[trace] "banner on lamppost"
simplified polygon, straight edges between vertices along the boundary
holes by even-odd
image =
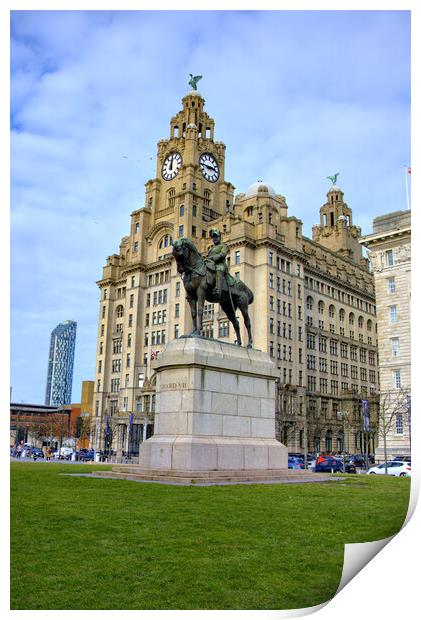
[[[362,400],[361,403],[361,407],[363,423],[363,428],[364,432],[369,432],[370,430],[370,426],[369,405],[369,401],[367,400]]]
[[[129,433],[132,430],[134,418],[134,413],[132,413],[130,414],[129,423]]]

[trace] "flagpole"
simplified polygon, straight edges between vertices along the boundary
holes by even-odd
[[[405,170],[405,178],[406,192],[407,210],[409,210],[410,209],[409,198],[408,181],[409,171],[409,166],[404,166]]]

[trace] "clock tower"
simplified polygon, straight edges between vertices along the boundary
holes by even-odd
[[[214,141],[214,121],[204,110],[205,100],[198,91],[192,90],[182,98],[183,109],[170,121],[170,138],[161,140],[158,144],[156,178],[146,183],[146,206],[150,208],[154,227],[170,218],[173,225],[173,238],[179,238],[184,236],[196,240],[205,237],[207,232],[207,223],[221,216],[232,208],[234,185],[225,181],[225,146],[222,142]]]

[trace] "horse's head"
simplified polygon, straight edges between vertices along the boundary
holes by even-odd
[[[179,273],[181,273],[185,270],[189,263],[189,244],[187,243],[188,239],[182,238],[173,243],[172,253],[177,263],[177,268]]]
[[[186,238],[181,238],[173,243],[172,253],[177,263],[177,267],[179,274],[186,270],[197,262],[197,259],[201,256],[198,251],[193,242]]]

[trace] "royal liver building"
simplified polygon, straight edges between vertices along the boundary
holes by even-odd
[[[375,449],[375,397],[378,381],[374,284],[358,240],[361,231],[353,222],[352,211],[344,201],[344,193],[334,182],[320,211],[320,224],[314,227],[312,240],[303,236],[301,221],[288,213],[287,199],[261,180],[234,197],[234,186],[225,179],[225,144],[214,139],[215,122],[204,110],[205,100],[196,89],[183,96],[181,110],[171,118],[169,138],[158,142],[156,177],[146,182],[145,207],[132,212],[128,234],[121,241],[118,253],[109,256],[99,281],[100,299],[92,439],[94,448],[121,453],[139,454],[139,444],[153,432],[155,385],[153,361],[169,340],[191,331],[190,311],[171,250],[172,240],[189,236],[204,255],[212,244],[209,235],[211,229],[218,228],[230,251],[228,261],[231,275],[242,280],[254,291],[255,299],[249,309],[254,333],[254,347],[268,352],[278,370],[277,434],[279,439],[292,451],[316,450],[358,452]],[[234,335],[227,319],[216,304],[205,306],[203,336],[234,342]],[[247,342],[242,322],[242,340]]]

